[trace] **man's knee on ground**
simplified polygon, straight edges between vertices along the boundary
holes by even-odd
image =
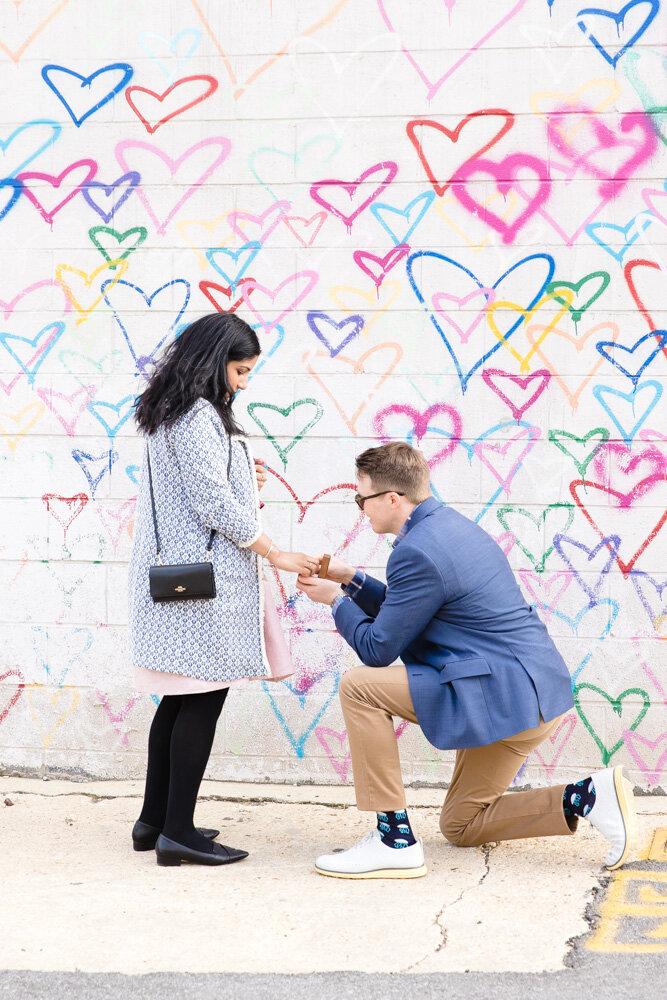
[[[452,844],[459,847],[464,847],[477,846],[473,842],[474,838],[467,830],[467,826],[450,813],[443,812],[440,819],[440,830],[444,837]]]

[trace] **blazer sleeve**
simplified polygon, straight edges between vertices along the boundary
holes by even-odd
[[[347,594],[368,616],[375,618],[384,600],[387,586],[379,580],[366,573],[361,574],[359,570],[350,586],[343,588]],[[362,583],[355,588],[354,581],[358,577],[363,579]]]
[[[352,600],[341,601],[334,614],[337,630],[355,651],[363,663],[369,666],[380,667],[393,663],[411,643],[421,634],[445,601],[446,589],[440,570],[427,554],[404,541],[392,554],[387,565],[387,586],[384,599],[375,618],[369,616]]]
[[[257,514],[251,509],[240,504],[234,495],[227,477],[227,465],[229,453],[228,435],[220,433],[220,419],[212,406],[207,404],[194,406],[168,430],[168,439],[174,451],[188,500],[203,528],[216,530],[240,547],[246,547],[256,541],[261,532]]]

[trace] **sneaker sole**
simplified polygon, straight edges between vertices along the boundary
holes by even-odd
[[[626,836],[624,848],[620,857],[614,864],[604,866],[610,871],[614,871],[623,865],[629,855],[634,849],[637,837],[638,827],[636,812],[634,802],[634,797],[631,783],[624,777],[622,764],[614,767],[614,786],[618,802],[623,818]]]
[[[315,871],[321,875],[338,878],[351,879],[390,878],[395,879],[418,878],[426,875],[428,870],[425,864],[417,868],[395,869],[384,869],[358,873],[351,873],[337,872],[321,869],[315,865]]]

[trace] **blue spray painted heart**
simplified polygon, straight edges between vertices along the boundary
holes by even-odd
[[[612,341],[603,341],[597,342],[596,347],[599,353],[608,361],[631,380],[636,388],[642,374],[646,369],[662,351],[667,344],[667,330],[656,330],[640,338],[631,348]],[[639,366],[630,369],[626,366],[630,363],[624,359],[624,364],[615,355],[620,352],[632,356],[638,351],[643,360],[638,361]],[[641,345],[646,345],[647,350],[640,351]]]
[[[416,297],[424,308],[446,347],[455,365],[464,393],[472,376],[503,344],[500,339],[465,371],[447,335],[443,329],[417,280],[416,271],[421,275],[420,280],[423,281],[423,264],[425,260],[442,262],[445,270],[460,280],[462,275],[481,291],[489,287],[482,283],[474,273],[454,259],[433,251],[418,251],[409,256],[406,266],[409,280]],[[547,271],[541,279],[538,287],[524,308],[528,311],[538,301],[553,276],[555,269],[555,263],[552,255],[539,253],[526,256],[513,265],[498,278],[492,287],[497,292],[502,284],[521,270],[531,266],[535,262],[545,263]],[[512,334],[524,321],[524,316],[520,314],[513,324],[502,333],[505,344],[509,341]],[[438,287],[435,291],[443,291],[442,287]]]
[[[37,131],[44,128],[50,133],[45,141],[43,141],[27,156],[16,166],[11,171],[0,167],[0,173],[7,178],[13,178],[18,174],[56,141],[62,132],[62,126],[55,121],[47,119],[36,119],[20,126],[11,133],[7,140],[0,140],[0,149],[5,157],[13,142],[25,133],[33,130]]]
[[[307,313],[307,322],[313,332],[324,345],[332,358],[341,352],[361,331],[365,322],[363,316],[355,315],[348,317],[338,322],[324,312],[312,311]],[[322,324],[339,333],[343,332],[344,336],[335,346],[331,344],[320,328]]]
[[[106,475],[110,473],[113,465],[119,457],[117,452],[111,449],[101,453],[98,457],[78,449],[73,449],[71,453],[73,458],[81,469],[89,485],[91,496],[94,500],[97,489]]]
[[[180,320],[188,305],[190,298],[190,283],[184,279],[173,279],[149,294],[138,286],[122,280],[115,282],[111,278],[100,286],[105,302],[113,312],[116,321],[122,332],[140,375],[146,375],[146,368],[154,362],[154,357],[170,335],[174,335]],[[130,290],[131,295],[138,295],[145,306],[151,309],[158,298],[173,287],[182,294],[182,302],[177,307],[177,315],[173,316],[173,307],[170,300],[165,311],[173,317],[165,333],[148,354],[137,352],[127,326],[125,316],[135,313],[141,317],[144,310],[142,306],[137,306],[133,311],[121,306],[119,302],[115,307],[112,300],[118,300]],[[142,317],[142,335],[146,319]],[[156,315],[161,310],[156,307]]]
[[[126,63],[114,63],[102,68],[87,76],[82,75],[74,71],[55,64],[49,64],[42,67],[41,74],[46,83],[61,102],[74,122],[77,128],[96,111],[104,106],[126,87],[133,75],[133,67]],[[94,104],[76,112],[72,109],[69,102],[52,78],[60,79],[61,87],[66,86],[70,87],[69,99],[71,100],[77,93],[72,86],[72,78],[79,81],[79,93],[89,94],[95,80],[108,74],[120,74],[109,90],[104,91]]]

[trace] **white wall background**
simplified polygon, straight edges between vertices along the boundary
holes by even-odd
[[[612,0],[591,14],[580,0],[245,0],[25,1],[0,3],[0,215],[0,584],[0,766],[5,769],[114,777],[141,775],[153,701],[134,692],[126,644],[126,562],[130,553],[139,446],[130,414],[147,362],[184,322],[230,302],[260,330],[264,357],[242,402],[243,421],[271,472],[264,524],[283,547],[335,551],[381,575],[390,548],[364,525],[352,501],[355,452],[392,437],[420,444],[432,465],[434,493],[483,525],[504,547],[530,601],[538,605],[572,672],[577,704],[553,739],[531,757],[517,782],[545,783],[620,761],[647,790],[666,786],[667,507],[665,278],[667,230],[664,2]],[[291,683],[233,691],[221,722],[209,774],[224,779],[350,781],[348,746],[336,694],[339,675],[356,661],[333,630],[329,614],[308,604],[284,577],[273,581],[299,673]],[[446,782],[452,756],[435,751],[412,725],[399,736],[406,781]]]

